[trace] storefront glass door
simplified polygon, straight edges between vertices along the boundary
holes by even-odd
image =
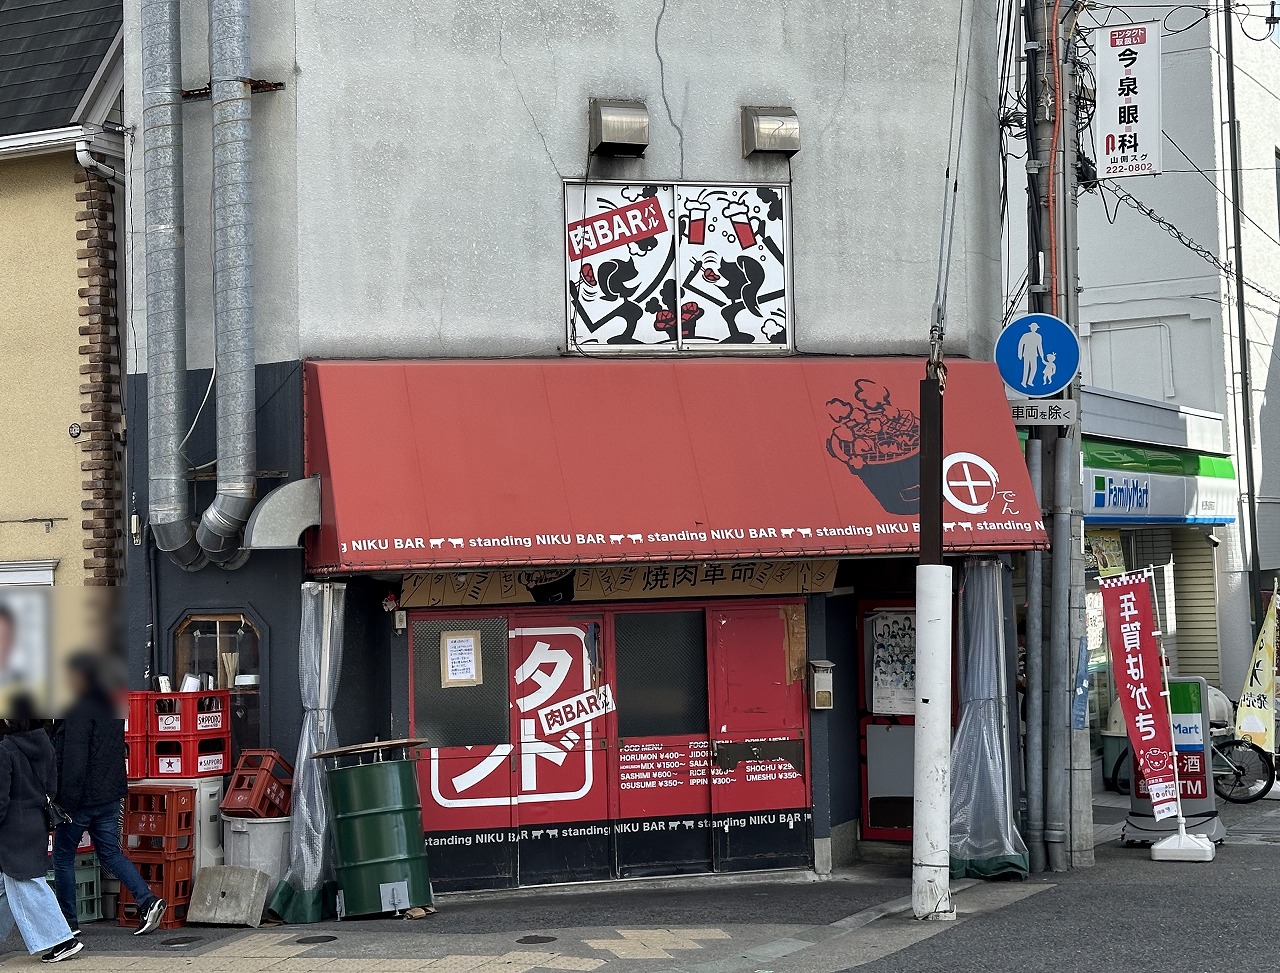
[[[510,634],[511,738],[516,741],[517,769],[515,817],[519,832],[519,880],[522,885],[610,878],[613,873],[613,847],[610,810],[612,783],[609,758],[613,727],[611,673],[603,640],[603,624],[600,616],[577,616],[565,619],[544,617],[513,618]]]

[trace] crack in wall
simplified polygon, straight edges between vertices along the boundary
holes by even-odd
[[[539,124],[524,95],[516,74],[506,58],[504,48],[504,40],[505,24],[500,18],[498,42],[498,55],[499,59],[512,78],[512,85],[523,108],[530,119],[536,134],[553,169],[559,178],[564,178],[555,161],[545,136]]]
[[[667,0],[662,0],[661,7],[655,24],[654,37],[654,47],[660,70],[660,93],[669,122],[676,131],[678,141],[679,161],[679,173],[682,180],[685,174],[685,160],[684,133],[681,125],[676,122],[667,93],[665,62],[660,50],[660,44],[659,35],[663,19],[667,10]]]

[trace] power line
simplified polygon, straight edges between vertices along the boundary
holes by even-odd
[[[1180,244],[1217,268],[1225,274],[1235,274],[1231,264],[1223,261],[1215,254],[1195,241],[1176,226],[1111,180],[1101,180],[1098,185],[1102,189],[1108,190],[1119,200],[1146,217],[1164,230]],[[1257,293],[1280,305],[1280,295],[1245,277],[1245,284]]]
[[[1215,190],[1224,200],[1231,202],[1230,198],[1223,188],[1203,169],[1199,167],[1172,137],[1164,130],[1164,136],[1182,156]],[[1241,215],[1271,242],[1280,248],[1280,241],[1274,237],[1251,217],[1241,208]]]

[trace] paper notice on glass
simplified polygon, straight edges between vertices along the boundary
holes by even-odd
[[[482,681],[480,645],[480,633],[476,631],[459,632],[455,631],[441,633],[441,674],[442,686],[470,686],[479,685]]]
[[[881,715],[913,715],[915,711],[915,623],[914,611],[880,612],[871,617],[872,663],[872,712]]]

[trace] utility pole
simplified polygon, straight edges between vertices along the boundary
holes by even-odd
[[[1028,835],[1031,866],[1061,871],[1071,864],[1073,745],[1070,717],[1073,633],[1083,632],[1083,563],[1077,536],[1082,527],[1079,428],[1065,426],[1057,437],[1028,447],[1028,458],[1038,474],[1042,455],[1049,475],[1040,477],[1051,504],[1050,606],[1047,653],[1042,633],[1043,589],[1028,592],[1027,692],[1043,694],[1028,706],[1028,721],[1044,716],[1043,736],[1028,728]],[[1028,185],[1036,206],[1029,213],[1029,238],[1033,241],[1030,309],[1055,314],[1074,329],[1079,329],[1075,218],[1077,115],[1074,100],[1075,76],[1069,53],[1078,0],[1055,0],[1051,3],[1028,2],[1024,13],[1028,34]],[[1028,567],[1029,582],[1041,576],[1042,559],[1033,552]],[[1078,382],[1071,391],[1078,399]]]
[[[1043,313],[1049,310],[1044,272],[1046,266],[1044,244],[1047,234],[1047,209],[1044,188],[1047,184],[1047,168],[1044,163],[1051,139],[1051,130],[1042,125],[1045,85],[1042,71],[1048,62],[1048,52],[1042,42],[1044,11],[1041,3],[1027,2],[1022,11],[1024,50],[1026,58],[1028,240],[1028,310]],[[1025,838],[1029,854],[1030,872],[1041,873],[1046,869],[1045,828],[1044,746],[1043,555],[1038,550],[1026,554],[1026,710],[1025,763],[1026,817]],[[1042,513],[1044,493],[1042,475],[1043,444],[1039,427],[1030,427],[1026,458],[1038,509]]]
[[[941,359],[941,323],[937,324],[925,378],[920,383],[921,448],[920,453],[920,558],[916,573],[916,669],[915,692],[912,911],[917,919],[955,919],[950,890],[950,771],[952,676],[952,568],[943,561],[943,404],[946,371]]]
[[[1258,636],[1263,619],[1257,514],[1253,421],[1253,391],[1245,298],[1242,235],[1240,125],[1236,105],[1235,68],[1233,37],[1233,0],[1223,0],[1222,38],[1226,70],[1227,118],[1231,176],[1231,200],[1234,240],[1233,262],[1240,371],[1240,389],[1243,442],[1241,446],[1245,464],[1246,480],[1246,510],[1248,522],[1250,604],[1254,639]]]

